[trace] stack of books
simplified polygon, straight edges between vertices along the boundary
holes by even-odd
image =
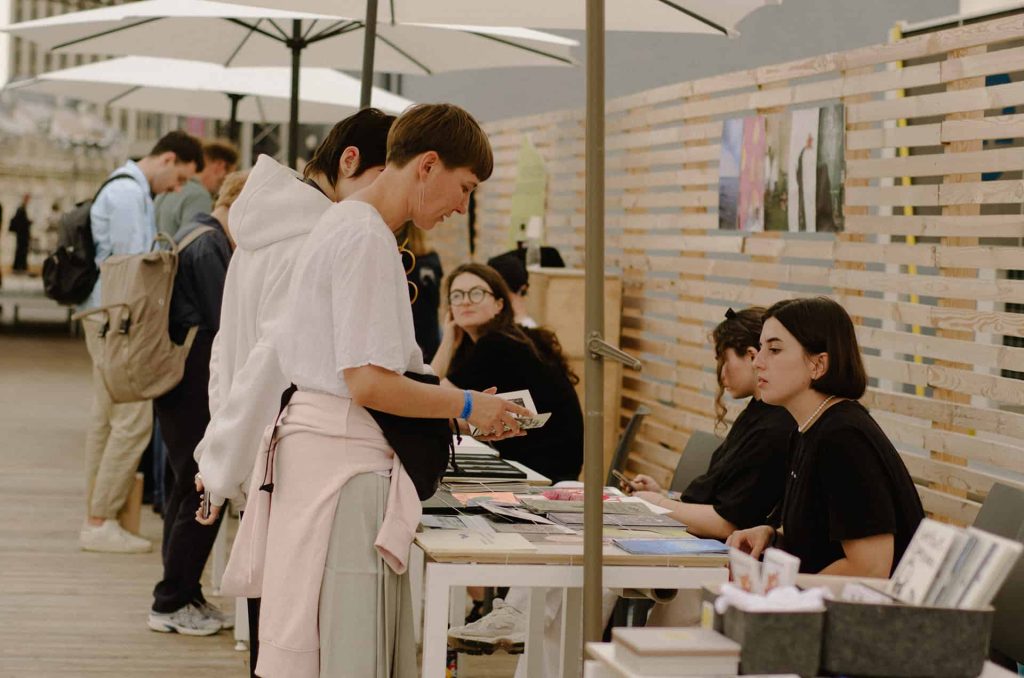
[[[612,636],[616,662],[636,673],[647,676],[738,676],[741,645],[710,629],[693,627],[689,628],[613,628]]]
[[[989,605],[1014,567],[1024,548],[1023,544],[972,527],[962,528],[925,518],[920,524],[890,580],[887,591],[893,597],[908,604],[965,609],[981,609]]]

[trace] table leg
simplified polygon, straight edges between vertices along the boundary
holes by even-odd
[[[525,657],[520,661],[524,661],[527,669],[526,675],[531,677],[545,675],[545,654],[544,650],[545,632],[545,612],[547,588],[539,587],[530,587],[529,609],[526,621]]]
[[[408,569],[410,585],[414,633],[414,637],[417,644],[422,643],[422,622],[424,587],[424,555],[422,549],[415,545],[410,550]]]
[[[568,588],[563,591],[563,597],[561,615],[561,644],[560,659],[561,663],[559,675],[563,678],[577,678],[580,674],[580,666],[582,642],[582,588]]]
[[[466,614],[467,590],[466,586],[453,586],[449,588],[449,623],[450,627],[461,626],[465,624]]]
[[[437,678],[445,675],[445,666],[447,643],[447,629],[449,582],[443,574],[442,568],[435,563],[428,563],[426,567],[425,580],[425,599],[423,611],[424,619],[422,650],[422,665],[421,674],[422,678]]]

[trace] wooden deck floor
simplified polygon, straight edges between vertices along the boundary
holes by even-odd
[[[0,678],[62,676],[240,678],[248,675],[248,653],[235,651],[230,631],[212,637],[194,638],[151,632],[145,623],[153,586],[161,574],[159,554],[131,555],[93,554],[80,551],[76,542],[84,511],[83,444],[91,400],[90,365],[82,340],[69,339],[58,330],[44,335],[0,333]],[[460,657],[460,678],[510,678],[516,659],[500,653],[490,657]],[[149,508],[144,506],[142,533],[158,545],[162,526]]]
[[[153,587],[161,573],[159,552],[142,555],[89,554],[78,550],[77,536],[83,516],[82,448],[91,399],[90,368],[83,341],[54,336],[0,335],[0,676],[211,676],[248,676],[247,653],[235,652],[230,632],[201,639],[151,632],[145,624]],[[142,533],[159,545],[160,521],[148,507],[144,507]]]

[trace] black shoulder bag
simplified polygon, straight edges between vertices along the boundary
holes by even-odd
[[[452,467],[457,470],[454,453],[453,432],[449,420],[443,419],[405,417],[366,408],[381,428],[385,438],[399,457],[406,471],[412,480],[420,500],[427,500],[435,493],[446,470],[450,459]],[[407,372],[403,376],[421,383],[440,385],[440,380],[437,376]],[[454,433],[459,434],[456,426]]]

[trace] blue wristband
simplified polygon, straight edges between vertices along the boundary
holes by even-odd
[[[463,419],[467,419],[471,416],[473,409],[473,401],[471,391],[465,389],[464,394],[464,405],[459,418]]]

